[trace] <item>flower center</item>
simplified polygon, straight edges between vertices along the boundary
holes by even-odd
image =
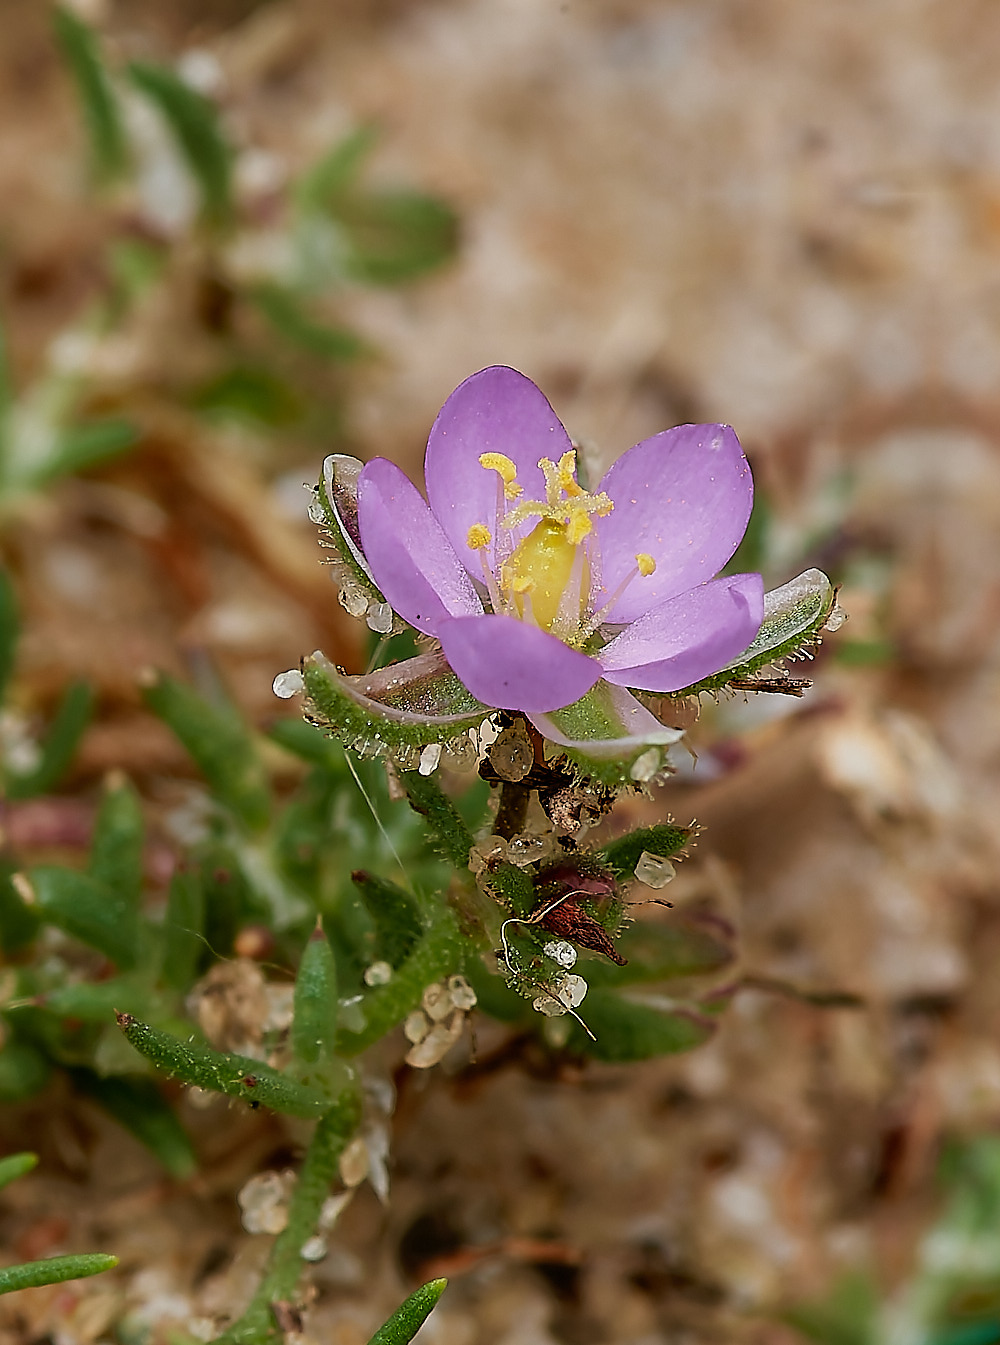
[[[498,530],[495,572],[486,563],[486,550],[493,537],[484,522],[470,527],[466,544],[481,554],[485,581],[495,610],[530,621],[568,643],[581,646],[595,630],[609,602],[595,615],[591,610],[592,547],[596,547],[592,518],[608,516],[614,505],[605,492],[591,493],[582,488],[576,478],[576,454],[569,450],[557,463],[545,457],[537,462],[546,484],[546,500],[523,500],[507,510],[507,503],[523,496],[523,488],[516,481],[516,465],[504,453],[484,453],[479,460],[483,469],[497,472],[497,512]],[[628,579],[652,573],[656,566],[652,557],[644,554],[636,556],[637,566]],[[518,544],[512,545],[511,532],[533,516],[540,520]]]

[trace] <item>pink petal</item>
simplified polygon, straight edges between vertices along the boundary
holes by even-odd
[[[437,631],[445,657],[456,674],[476,699],[494,707],[531,713],[553,711],[577,700],[599,680],[601,668],[594,659],[568,646],[544,630],[509,616],[487,615],[442,621]]]
[[[404,473],[391,461],[377,457],[366,465],[358,480],[358,525],[365,558],[377,585],[392,608],[418,630],[435,635],[438,623],[448,617],[482,614],[482,604],[468,576],[425,501]]]
[[[763,583],[759,574],[745,574],[712,581],[666,601],[644,615],[603,648],[598,657],[607,681],[631,688],[662,692],[676,691],[693,684],[724,668],[752,642],[763,620]]]
[[[568,435],[541,391],[525,375],[505,366],[493,366],[470,376],[448,397],[430,432],[425,460],[425,476],[428,498],[459,559],[478,580],[482,561],[466,544],[470,527],[485,523],[493,539],[486,549],[487,562],[494,567],[497,530],[498,474],[481,466],[479,456],[486,452],[499,452],[510,458],[517,467],[517,480],[525,492],[518,499],[545,499],[544,479],[536,464],[544,456],[556,461],[572,447]],[[510,534],[516,542],[535,524],[534,519]],[[516,502],[505,500],[504,512]]]
[[[752,507],[753,485],[750,469],[733,430],[726,425],[684,425],[660,433],[634,446],[613,464],[597,488],[609,494],[615,506],[610,514],[597,522],[601,559],[602,589],[591,597],[597,609],[635,567],[637,553],[649,553],[657,563],[654,574],[635,578],[610,610],[608,620],[614,623],[632,621],[654,607],[711,579],[729,560],[744,535]]]

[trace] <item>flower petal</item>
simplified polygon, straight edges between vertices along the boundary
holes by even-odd
[[[394,463],[377,457],[365,466],[358,481],[358,523],[364,554],[376,583],[390,606],[418,630],[435,635],[439,621],[452,616],[482,614],[482,603],[436,519],[414,485]]]
[[[649,553],[657,564],[653,574],[634,579],[608,613],[609,622],[631,622],[653,607],[712,578],[729,560],[744,535],[752,507],[753,487],[751,471],[733,430],[728,425],[684,425],[660,433],[635,445],[612,465],[598,487],[615,502],[611,513],[596,523],[600,541],[602,590],[591,596],[598,609],[635,567],[637,553]]]
[[[600,678],[600,667],[594,659],[568,646],[544,630],[509,616],[490,615],[475,617],[463,617],[442,621],[436,632],[449,665],[472,694],[482,702],[494,707],[531,713],[544,713],[568,705],[583,696]]]
[[[645,614],[603,648],[598,657],[607,680],[618,685],[658,692],[671,692],[687,687],[725,666],[752,642],[763,620],[763,583],[759,574],[745,574],[712,581],[670,599]]]
[[[498,475],[480,465],[479,456],[487,451],[503,454],[516,465],[518,484],[524,488],[520,500],[545,498],[544,478],[537,465],[544,456],[556,461],[573,445],[544,395],[529,378],[506,366],[492,366],[469,377],[448,397],[430,432],[425,461],[425,476],[428,498],[458,557],[477,579],[481,575],[481,557],[467,546],[469,530],[474,524],[485,524],[493,537],[484,554],[491,568],[496,562]],[[509,534],[515,542],[534,525],[534,519]]]

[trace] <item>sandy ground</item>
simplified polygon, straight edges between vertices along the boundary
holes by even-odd
[[[137,324],[102,385],[110,405],[144,409],[145,441],[137,454],[20,510],[1,540],[29,615],[18,692],[27,709],[45,706],[69,675],[93,678],[102,704],[53,827],[92,803],[101,773],[121,764],[155,800],[186,767],[167,735],[140,710],[134,670],[212,658],[258,721],[273,713],[270,679],[318,644],[349,664],[358,642],[335,602],[296,493],[331,445],[390,456],[417,471],[427,429],[445,395],[470,371],[500,361],[534,377],[598,467],[645,435],[686,419],[732,422],[772,512],[761,561],[770,584],[819,563],[841,584],[851,623],[824,647],[807,700],[708,706],[696,731],[698,769],[668,785],[654,806],[706,829],[671,893],[678,906],[705,905],[737,927],[744,976],[715,1042],[684,1059],[555,1073],[536,1051],[481,1023],[477,1055],[428,1075],[402,1071],[396,1042],[370,1068],[397,1086],[389,1208],[361,1189],[316,1271],[309,1339],[360,1345],[415,1280],[443,1268],[454,1282],[424,1334],[435,1345],[791,1345],[800,1338],[776,1320],[784,1303],[821,1293],[845,1268],[874,1267],[887,1289],[905,1279],[916,1240],[935,1210],[934,1167],[944,1139],[988,1131],[1000,1122],[997,838],[1000,354],[1000,20],[986,2],[794,4],[789,0],[524,0],[94,4],[86,7],[120,57],[208,54],[231,135],[293,173],[360,120],[383,127],[375,175],[438,191],[462,219],[462,249],[449,269],[406,290],[350,290],[336,304],[381,350],[351,376],[342,429],[272,444],[217,433],[178,408],[175,388],[206,361],[183,288]],[[291,1162],[298,1138],[275,1120],[179,1101],[200,1143],[205,1172],[183,1188],[166,1184],[137,1146],[59,1089],[0,1118],[4,1144],[38,1146],[43,1169],[3,1194],[2,1231],[18,1256],[111,1246],[124,1257],[118,1277],[11,1299],[0,1315],[5,1340],[98,1341],[124,1309],[129,1341],[191,1327],[204,1334],[244,1296],[267,1240],[241,1232],[234,1194],[253,1172]],[[86,197],[71,97],[41,7],[4,0],[0,60],[0,287],[15,376],[25,383],[43,368],[51,342],[101,289],[101,247],[117,216]],[[795,992],[849,991],[861,1007],[822,1007]]]

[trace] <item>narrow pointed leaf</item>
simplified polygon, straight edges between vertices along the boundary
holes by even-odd
[[[50,1258],[0,1269],[0,1294],[88,1277],[113,1268],[118,1265],[118,1257],[108,1254],[91,1253]]]
[[[200,872],[190,868],[180,868],[173,875],[170,884],[164,930],[165,946],[163,968],[164,980],[177,990],[186,991],[194,982],[205,947],[204,929],[205,919],[205,894]],[[118,1008],[130,1008],[122,1003]]]
[[[105,792],[97,816],[88,869],[91,878],[107,887],[122,902],[137,906],[140,900],[143,876],[143,857],[144,823],[140,802],[134,787],[126,780],[111,785]]]
[[[674,1007],[652,1001],[628,998],[614,991],[598,988],[587,994],[579,1011],[597,1041],[591,1041],[576,1024],[571,1039],[576,1047],[601,1060],[612,1062],[631,1062],[689,1050],[708,1041],[715,1031],[715,1023],[685,1006]]]
[[[138,956],[139,924],[136,906],[85,874],[57,866],[42,866],[31,870],[28,876],[35,900],[35,908],[44,920],[98,951],[124,971],[133,967]]]
[[[373,875],[362,870],[352,872],[352,878],[375,925],[375,945],[373,951],[373,960],[383,960],[396,967],[402,963],[422,934],[423,927],[417,902],[411,894],[391,881]]]
[[[19,627],[18,609],[12,582],[6,571],[0,567],[0,701],[4,695],[15,664]]]
[[[80,739],[89,722],[93,707],[93,694],[88,684],[77,682],[68,687],[41,745],[41,758],[34,770],[20,775],[8,774],[5,790],[10,798],[21,799],[47,793],[56,786],[71,763]]]
[[[109,181],[121,175],[127,166],[128,152],[125,128],[116,96],[103,61],[98,41],[94,31],[71,9],[59,6],[52,13],[56,36],[75,81],[90,139],[91,155],[95,176],[100,180]]]
[[[597,851],[595,856],[621,881],[627,881],[633,877],[636,865],[644,851],[667,859],[684,848],[694,834],[694,829],[665,824],[659,824],[651,827],[641,828],[610,842]]]
[[[336,1037],[338,1005],[336,968],[330,943],[318,922],[306,945],[298,970],[294,990],[291,1037],[293,1049],[300,1059],[310,1063],[332,1053]]]
[[[442,1278],[428,1282],[412,1293],[369,1341],[367,1345],[407,1345],[412,1340],[431,1312],[447,1286],[447,1280]]]
[[[38,1155],[31,1152],[23,1152],[16,1154],[10,1155],[0,1160],[0,1188],[21,1177],[34,1169],[38,1163]]]

